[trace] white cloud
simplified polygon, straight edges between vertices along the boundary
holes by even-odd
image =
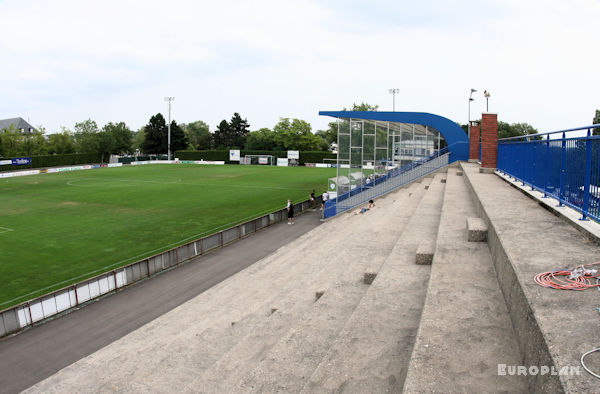
[[[325,127],[329,119],[317,116],[318,110],[335,110],[363,101],[380,105],[381,110],[391,110],[392,99],[386,89],[399,88],[402,92],[396,96],[396,110],[433,112],[466,123],[469,88],[480,90],[472,107],[472,115],[484,110],[483,89],[491,91],[490,110],[498,113],[502,121],[527,122],[545,131],[589,123],[595,109],[600,107],[594,88],[598,85],[597,21],[600,16],[600,3],[592,0],[557,1],[437,2],[424,4],[378,1],[371,3],[356,2],[276,1],[272,0],[204,2],[192,1],[122,1],[84,2],[72,0],[44,1],[0,0],[0,24],[5,32],[0,39],[0,84],[3,90],[0,118],[22,116],[53,131],[90,117],[101,123],[123,120],[135,129],[143,125],[153,113],[167,111],[163,96],[176,96],[172,114],[180,123],[201,119],[213,126],[236,111],[247,117],[253,128],[272,127],[280,116],[302,118],[312,123],[314,129]]]

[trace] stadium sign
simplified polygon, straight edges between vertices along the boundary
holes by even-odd
[[[232,161],[240,161],[240,150],[230,150],[229,153],[229,160]]]
[[[25,158],[13,158],[11,164],[14,165],[26,165],[31,164],[31,158],[29,157]]]
[[[288,159],[286,158],[277,158],[277,166],[288,166]]]
[[[288,150],[287,153],[287,158],[290,159],[299,160],[299,151]]]

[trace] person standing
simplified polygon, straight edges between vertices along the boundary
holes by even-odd
[[[325,204],[326,202],[329,198],[329,194],[326,190],[322,195],[322,203],[321,210],[324,210]]]
[[[288,225],[289,224],[293,224],[294,222],[294,206],[292,202],[292,200],[288,199],[287,208]]]
[[[315,191],[314,188],[310,194],[310,201],[311,209],[316,210],[316,202]]]

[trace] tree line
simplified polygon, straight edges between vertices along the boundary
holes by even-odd
[[[139,152],[145,154],[166,154],[168,142],[168,125],[163,115],[159,113],[150,117],[148,123],[135,132],[123,122],[114,123],[110,122],[100,128],[94,120],[88,119],[75,124],[73,131],[63,127],[60,132],[46,135],[46,130],[40,126],[30,132],[25,133],[12,126],[0,131],[0,156],[4,158],[53,154],[90,153],[100,154],[103,161],[108,159],[110,154],[124,155]],[[171,123],[171,151],[186,150],[198,151],[202,150],[245,149],[249,150],[278,151],[294,150],[307,151],[327,151],[337,139],[338,123],[330,122],[327,129],[313,133],[311,125],[304,120],[291,118],[281,118],[274,127],[250,131],[250,123],[236,111],[230,120],[222,120],[211,133],[208,124],[200,120],[194,122],[178,124],[174,119]],[[534,134],[538,132],[534,127],[526,123],[508,123],[500,121],[498,125],[498,138]],[[377,111],[379,107],[367,103],[354,104],[350,111]],[[600,125],[600,110],[596,110],[592,123]],[[596,128],[593,135],[600,135],[600,128]],[[467,126],[461,125],[466,132]]]
[[[72,130],[63,127],[60,132],[46,135],[46,131],[41,125],[30,132],[23,132],[12,125],[7,129],[0,130],[0,157],[34,156],[52,154],[93,153],[100,154],[104,162],[111,154],[124,155],[139,152],[145,154],[166,154],[168,146],[168,126],[163,115],[159,113],[150,117],[148,123],[136,131],[131,130],[124,122],[109,123],[100,128],[95,120],[90,119],[77,123]],[[200,120],[186,124],[178,124],[174,119],[171,123],[171,153],[180,150],[240,149],[276,151],[293,150],[327,151],[332,141],[323,134],[313,134],[311,125],[306,120],[283,118],[271,129],[265,128],[250,132],[250,123],[236,111],[230,120],[222,120],[211,133],[207,123]]]

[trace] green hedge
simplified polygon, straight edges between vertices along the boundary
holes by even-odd
[[[181,160],[195,160],[218,161],[224,161],[229,164],[229,150],[207,150],[203,151],[176,151],[174,155],[177,158]],[[330,152],[322,151],[301,151],[300,154],[299,164],[303,165],[306,163],[322,163],[324,158],[335,159],[336,155]],[[287,157],[287,151],[268,151],[246,150],[241,150],[240,154],[242,157],[246,155],[271,155],[278,158],[283,158]]]
[[[14,171],[26,169],[31,169],[65,166],[83,164],[101,163],[101,154],[63,154],[60,155],[31,156],[32,164],[28,165],[4,165],[0,166],[0,171]]]

